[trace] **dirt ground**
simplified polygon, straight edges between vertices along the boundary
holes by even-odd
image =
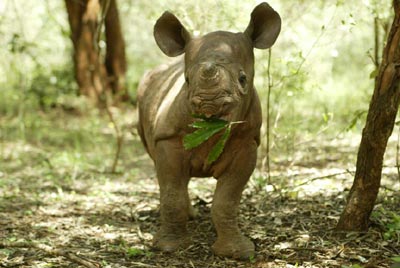
[[[120,164],[122,171],[116,174],[109,174],[102,168],[106,162],[105,157],[94,156],[83,165],[88,158],[75,151],[75,158],[71,160],[71,154],[62,151],[63,146],[57,143],[57,154],[52,150],[56,147],[47,147],[39,143],[3,138],[0,168],[0,267],[197,267],[373,267],[390,267],[400,254],[400,211],[399,178],[394,164],[396,144],[392,140],[385,165],[382,187],[373,215],[369,232],[361,234],[335,234],[334,229],[344,205],[346,196],[351,185],[359,137],[307,142],[297,146],[291,157],[278,155],[272,159],[271,185],[265,182],[261,156],[257,168],[243,195],[240,214],[240,226],[256,245],[257,255],[254,259],[241,262],[214,256],[210,247],[217,236],[209,216],[215,179],[193,179],[190,185],[192,201],[199,214],[197,218],[189,222],[193,243],[188,249],[171,254],[162,253],[152,249],[151,239],[158,226],[158,188],[152,163],[143,150],[136,135],[127,135]],[[96,153],[102,150],[99,143]]]

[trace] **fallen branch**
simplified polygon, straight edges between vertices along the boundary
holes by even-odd
[[[158,267],[156,266],[147,264],[138,262],[130,262],[130,264],[135,265],[137,265],[134,267]]]
[[[313,248],[297,247],[290,247],[286,249],[297,251],[311,251],[325,253],[329,253],[330,251],[330,250],[322,248]]]
[[[348,174],[352,175],[353,172],[349,170],[347,170],[344,172],[335,173],[331,174],[317,177],[312,178],[308,180],[307,181],[295,186],[294,188],[309,184],[310,183],[317,180],[325,179],[338,176],[341,175]]]
[[[68,251],[58,249],[54,249],[53,247],[43,244],[30,241],[18,241],[16,242],[0,242],[0,248],[32,248],[40,250],[46,253],[47,254],[58,257],[63,257],[75,263],[83,266],[89,268],[98,268],[103,267],[98,263],[89,259],[80,257],[73,253]]]

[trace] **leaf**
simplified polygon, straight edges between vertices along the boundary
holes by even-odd
[[[213,127],[212,124],[211,124],[204,128],[200,128],[194,132],[185,136],[183,139],[184,147],[186,150],[194,148],[198,146],[220,131],[224,128],[225,128],[228,123],[225,124],[215,124]]]
[[[222,153],[224,149],[226,143],[228,139],[231,132],[231,125],[229,125],[226,129],[224,133],[210,152],[208,156],[208,163],[210,164],[217,160]]]
[[[400,263],[400,256],[396,256],[391,259],[394,261]]]
[[[138,248],[134,248],[132,247],[127,249],[126,254],[130,257],[134,257],[141,256],[145,254],[144,250]]]
[[[374,69],[370,74],[369,78],[372,79],[376,78],[379,72],[379,70],[378,69]]]
[[[194,115],[192,116],[201,120],[196,121],[189,126],[198,129],[190,134],[184,136],[183,141],[184,148],[187,150],[194,148],[206,141],[211,137],[225,128],[225,131],[218,141],[214,146],[209,153],[206,161],[210,164],[217,160],[222,153],[224,149],[226,143],[230,135],[232,125],[244,123],[244,121],[229,122],[221,119],[215,118],[205,118],[204,116]]]
[[[195,121],[193,124],[189,125],[192,126],[194,128],[205,128],[210,129],[220,127],[218,126],[224,127],[228,125],[229,124],[227,121],[219,119],[211,119],[213,120],[201,121]]]
[[[355,113],[355,114],[352,120],[348,126],[346,127],[345,131],[350,131],[353,127],[354,129],[354,127],[363,115],[367,113],[367,111],[365,110],[357,110]]]

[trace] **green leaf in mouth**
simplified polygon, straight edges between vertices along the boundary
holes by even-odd
[[[193,122],[190,126],[196,129],[193,133],[187,134],[183,139],[183,144],[185,149],[189,150],[199,146],[206,141],[219,132],[225,129],[223,134],[211,150],[206,161],[210,164],[216,161],[222,153],[231,133],[231,126],[234,124],[243,123],[243,121],[235,122],[229,122],[221,119],[215,118],[207,118],[199,116],[193,116],[201,120]]]
[[[207,160],[209,164],[210,164],[217,160],[222,153],[224,149],[226,143],[230,135],[231,131],[231,125],[229,124],[226,128],[224,133],[210,152]]]
[[[192,133],[185,136],[183,140],[184,144],[184,148],[187,150],[194,148],[198,146],[206,141],[214,135],[229,125],[229,122],[222,120],[218,119],[218,121],[211,120],[207,121],[197,121],[190,125],[198,130],[196,130]]]

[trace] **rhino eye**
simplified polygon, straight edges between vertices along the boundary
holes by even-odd
[[[187,75],[185,75],[184,77],[185,79],[185,81],[188,85],[189,83],[189,79]]]
[[[240,71],[238,80],[242,87],[243,88],[245,87],[247,83],[247,79],[246,74],[242,71]]]

